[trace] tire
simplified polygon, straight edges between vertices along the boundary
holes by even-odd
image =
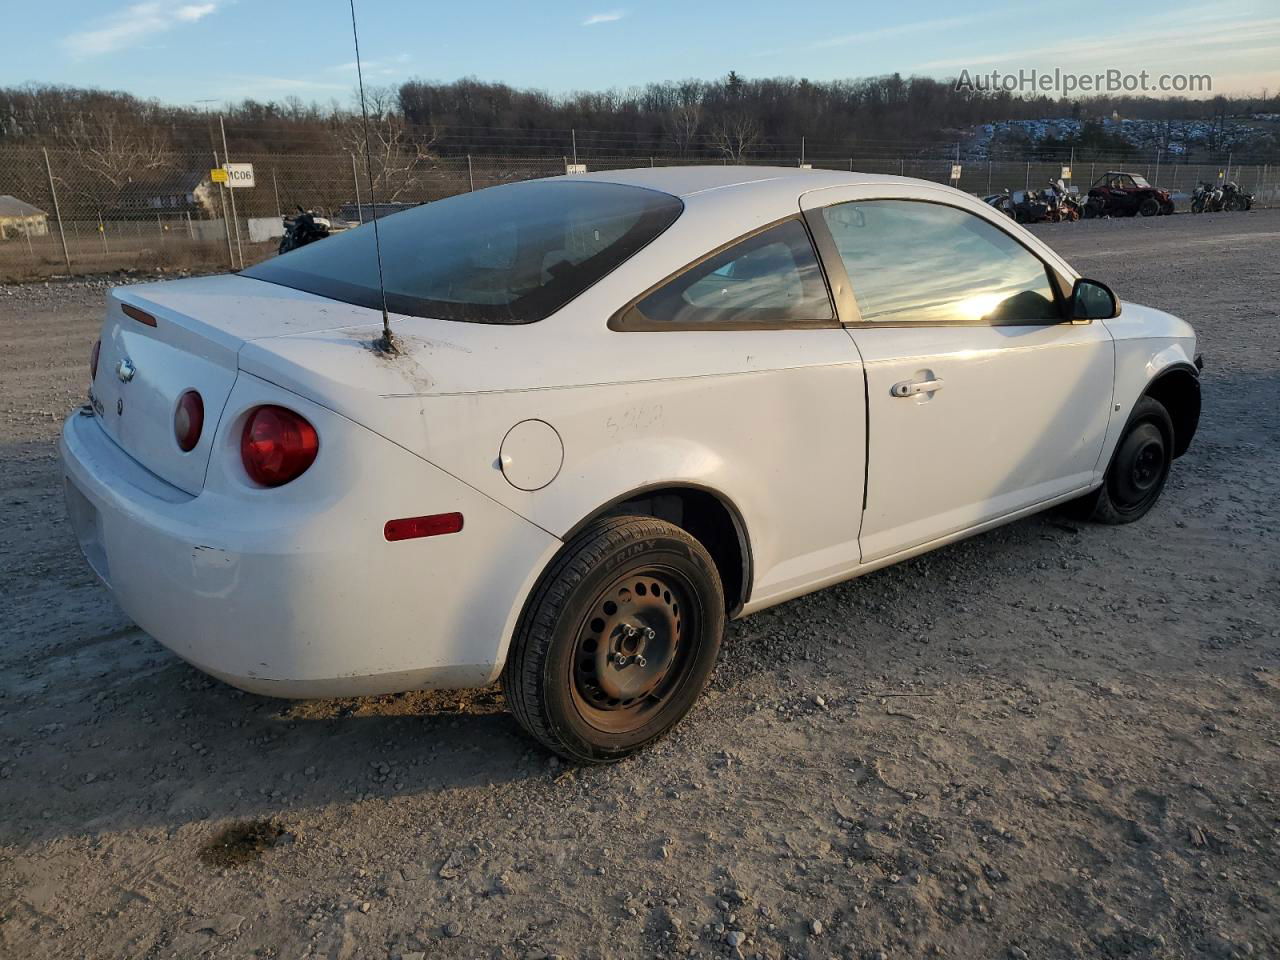
[[[669,732],[693,707],[713,671],[725,625],[725,603],[719,574],[704,546],[683,529],[651,517],[623,516],[593,522],[561,550],[530,597],[513,640],[502,675],[503,689],[515,719],[535,739],[567,760],[583,763],[609,763],[633,754]]]
[[[1141,202],[1138,209],[1138,213],[1144,217],[1148,217],[1156,215],[1160,212],[1160,205],[1159,201],[1152,197],[1148,197]]]
[[[1199,214],[1204,212],[1205,206],[1203,199],[1198,198],[1193,200],[1190,208],[1192,213]]]
[[[1099,489],[1077,502],[1077,515],[1095,522],[1107,524],[1124,524],[1134,522],[1147,514],[1159,499],[1167,480],[1171,464],[1174,438],[1172,422],[1165,407],[1153,398],[1143,396],[1134,407],[1108,467],[1103,484]]]
[[[1174,203],[1172,201],[1168,201],[1161,204],[1159,214],[1165,216],[1172,215],[1175,211]]]
[[[1083,219],[1094,219],[1100,217],[1100,210],[1095,204],[1086,204],[1083,209]]]

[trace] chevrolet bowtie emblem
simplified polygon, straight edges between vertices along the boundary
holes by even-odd
[[[119,380],[124,383],[130,382],[134,377],[136,373],[136,369],[130,358],[126,357],[121,359],[117,367],[116,373]]]

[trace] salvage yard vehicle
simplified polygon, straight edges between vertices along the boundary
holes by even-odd
[[[692,708],[715,666],[725,622],[1062,503],[1103,523],[1129,523],[1150,512],[1197,427],[1200,405],[1196,336],[1188,324],[1162,311],[1119,301],[1104,283],[1082,278],[1045,243],[974,197],[930,182],[855,173],[719,166],[614,171],[503,185],[435,202],[380,220],[382,289],[372,228],[358,228],[231,275],[120,287],[112,292],[92,362],[90,402],[66,421],[61,442],[69,516],[87,560],[136,623],[192,665],[247,691],[286,697],[350,696],[501,682],[516,719],[549,749],[579,762],[616,761],[663,735]],[[395,347],[381,340],[384,295]]]
[[[1109,171],[1097,179],[1089,190],[1084,211],[1086,219],[1101,216],[1121,217],[1167,215],[1174,213],[1174,204],[1169,191],[1154,187],[1141,176],[1117,171]]]
[[[279,243],[278,252],[282,254],[328,237],[331,233],[332,225],[329,219],[317,215],[312,211],[298,207],[298,215],[283,219],[284,231]]]

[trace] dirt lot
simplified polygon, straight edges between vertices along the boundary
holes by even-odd
[[[54,442],[61,418],[82,397],[103,287],[83,284],[0,289],[0,957],[133,957],[617,957],[718,956],[900,958],[1280,957],[1280,211],[1040,227],[1082,271],[1113,283],[1125,297],[1178,312],[1198,326],[1207,363],[1201,433],[1153,515],[1135,526],[1105,529],[1046,514],[733,624],[713,688],[677,734],[644,756],[608,769],[565,769],[522,737],[496,691],[296,704],[245,695],[190,670],[130,624],[80,561],[64,520]]]

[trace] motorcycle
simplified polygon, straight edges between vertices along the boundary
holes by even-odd
[[[1015,218],[1015,216],[1009,190],[1005,189],[1002,193],[990,195],[983,198],[983,202],[991,206],[995,209],[1003,213],[1011,218]]]
[[[1032,224],[1041,222],[1049,218],[1049,204],[1035,191],[1024,191],[1018,190],[1011,193],[1009,201],[1012,215],[1017,223]]]
[[[1048,207],[1048,219],[1053,222],[1072,222],[1080,219],[1082,215],[1082,205],[1077,195],[1070,192],[1061,179],[1049,181],[1048,187],[1041,194]]]
[[[284,232],[279,244],[278,253],[283,254],[295,249],[328,237],[331,231],[331,223],[327,218],[317,216],[311,211],[298,207],[298,214],[291,218],[284,218]]]
[[[1219,212],[1223,209],[1224,199],[1224,189],[1206,181],[1201,181],[1194,190],[1191,203],[1191,209],[1192,213]]]
[[[1234,182],[1228,182],[1223,185],[1222,192],[1222,208],[1227,211],[1246,211],[1250,209],[1254,198],[1252,194],[1246,193]]]

